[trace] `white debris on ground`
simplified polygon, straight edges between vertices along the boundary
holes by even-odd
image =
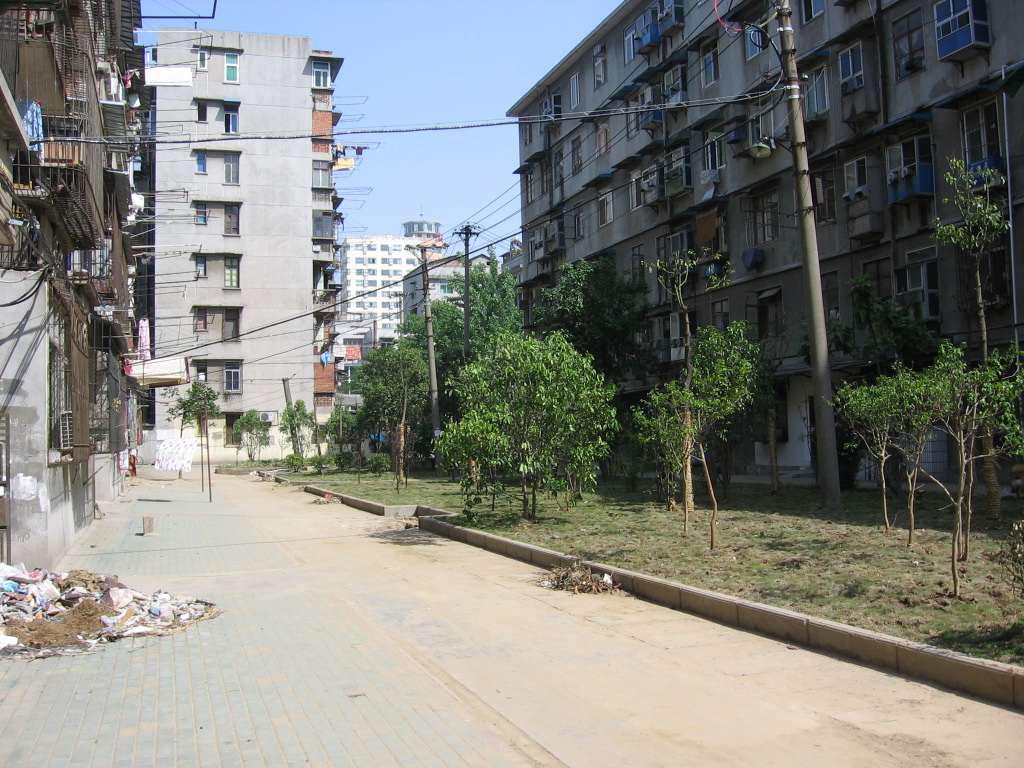
[[[82,570],[59,573],[39,569],[29,572],[23,564],[11,565],[0,563],[0,656],[37,658],[86,652],[101,644],[136,635],[166,635],[220,614],[212,602],[191,597],[177,596],[161,591],[147,595],[122,584],[116,576]]]

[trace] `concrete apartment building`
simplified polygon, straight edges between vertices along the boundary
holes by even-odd
[[[740,318],[753,324],[759,336],[781,338],[784,350],[776,386],[781,466],[809,467],[810,369],[800,349],[806,315],[787,108],[779,77],[781,60],[758,26],[779,44],[773,3],[759,0],[717,4],[729,18],[718,19],[714,3],[706,0],[626,0],[509,110],[520,121],[524,248],[521,282],[528,326],[542,288],[556,282],[563,264],[612,254],[621,270],[646,276],[651,293],[649,340],[660,362],[626,387],[638,394],[675,375],[683,364],[681,311],[649,269],[680,251],[723,255],[721,260],[706,258],[686,285],[691,326],[722,325]],[[1024,41],[1011,31],[1024,3],[986,0],[794,0],[792,7],[810,156],[824,307],[829,323],[852,323],[849,281],[867,274],[878,296],[898,301],[940,338],[977,343],[963,261],[956,251],[933,240],[934,221],[955,222],[958,215],[943,177],[951,157],[962,158],[970,168],[995,168],[1003,174],[1011,219],[1019,219],[1020,202],[1012,190],[1022,169],[1018,126],[1024,117],[1021,96],[1015,95],[1024,71]],[[997,345],[1019,339],[1020,272],[1016,268],[1016,231],[987,254],[983,267],[990,339]],[[835,380],[867,371],[871,362],[834,351],[830,360]],[[753,443],[736,460],[754,472],[768,464],[763,443]],[[931,467],[944,466],[943,443],[935,440]],[[716,287],[714,278],[732,271],[727,285]]]
[[[232,424],[252,408],[276,427],[286,403],[284,381],[293,400],[303,400],[309,409],[333,378],[334,363],[318,356],[334,342],[335,291],[332,284],[338,199],[332,175],[340,148],[333,143],[333,85],[343,59],[313,47],[309,38],[235,32],[161,28],[156,59],[146,71],[155,90],[159,135],[182,140],[159,144],[156,150],[154,324],[156,355],[161,358],[187,357],[192,380],[204,381],[221,394],[219,405],[225,416],[211,426],[210,440],[214,461],[235,459]],[[179,426],[167,420],[168,397],[158,396],[153,438],[177,437]],[[275,427],[268,457],[291,452]]]
[[[0,490],[0,560],[53,568],[94,517],[97,499],[111,498],[122,488],[122,464],[137,440],[138,383],[125,373],[136,349],[132,296],[136,259],[131,240],[141,199],[135,192],[139,136],[147,98],[142,77],[142,53],[134,44],[133,31],[142,24],[139,0],[114,2],[58,2],[4,3],[0,12],[0,224]]]
[[[382,235],[346,236],[338,247],[337,280],[339,287],[339,298],[347,314],[347,330],[344,335],[351,341],[362,337],[363,347],[372,348],[393,341],[404,314],[405,300],[403,282],[404,277],[419,265],[421,260],[419,248],[421,244],[441,242],[441,223],[422,219],[402,223],[403,235]],[[436,247],[427,247],[427,259],[433,261],[443,257],[443,251]]]

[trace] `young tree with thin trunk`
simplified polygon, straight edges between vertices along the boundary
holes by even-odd
[[[939,243],[955,246],[964,262],[971,285],[969,304],[974,313],[977,325],[981,363],[985,363],[989,356],[988,326],[982,272],[983,261],[993,247],[1009,230],[1009,221],[1005,213],[1006,201],[996,190],[1004,180],[1001,173],[994,169],[968,170],[964,162],[957,158],[950,158],[950,171],[943,177],[953,190],[953,199],[943,199],[944,203],[953,203],[963,220],[959,223],[944,224],[936,221],[934,237]],[[990,515],[998,519],[1001,509],[1001,489],[999,484],[996,439],[991,429],[982,432],[983,452],[987,457],[983,462],[987,507]]]

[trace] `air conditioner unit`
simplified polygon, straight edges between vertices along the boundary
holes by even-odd
[[[686,357],[686,348],[681,345],[677,347],[673,341],[673,345],[670,351],[670,359],[673,361],[685,361]]]
[[[260,421],[271,425],[275,424],[276,420],[277,412],[266,411],[264,412],[259,412]]]
[[[641,184],[641,190],[648,191],[656,189],[658,185],[658,181],[656,176],[653,176],[649,178],[642,179]]]
[[[900,169],[893,169],[888,172],[887,177],[887,183],[890,185],[896,184],[900,178]]]
[[[855,85],[852,80],[842,81],[840,87],[842,96],[848,95],[851,91],[855,90]]]
[[[866,198],[868,194],[866,186],[860,186],[846,191],[843,195],[843,199],[848,202],[854,202],[854,201]]]
[[[916,165],[907,165],[899,169],[899,178],[904,179],[909,178],[915,175],[916,171]]]
[[[315,253],[320,253],[321,251],[321,246],[319,245],[313,245],[312,248],[312,252]]]

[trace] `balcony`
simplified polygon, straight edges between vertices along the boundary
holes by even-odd
[[[985,0],[943,0],[934,6],[937,51],[939,60],[961,62],[977,55],[991,46],[991,36]]]
[[[934,176],[934,166],[929,163],[918,163],[891,170],[888,176],[888,200],[889,204],[914,202],[934,196],[935,191]]]
[[[992,155],[967,164],[967,172],[972,178],[975,188],[981,188],[986,184],[991,187],[1000,187],[1005,185],[1007,168],[1005,159],[999,155]]]
[[[639,45],[637,49],[638,53],[647,53],[657,48],[661,40],[660,28],[658,23],[651,23],[643,32],[639,38]]]

